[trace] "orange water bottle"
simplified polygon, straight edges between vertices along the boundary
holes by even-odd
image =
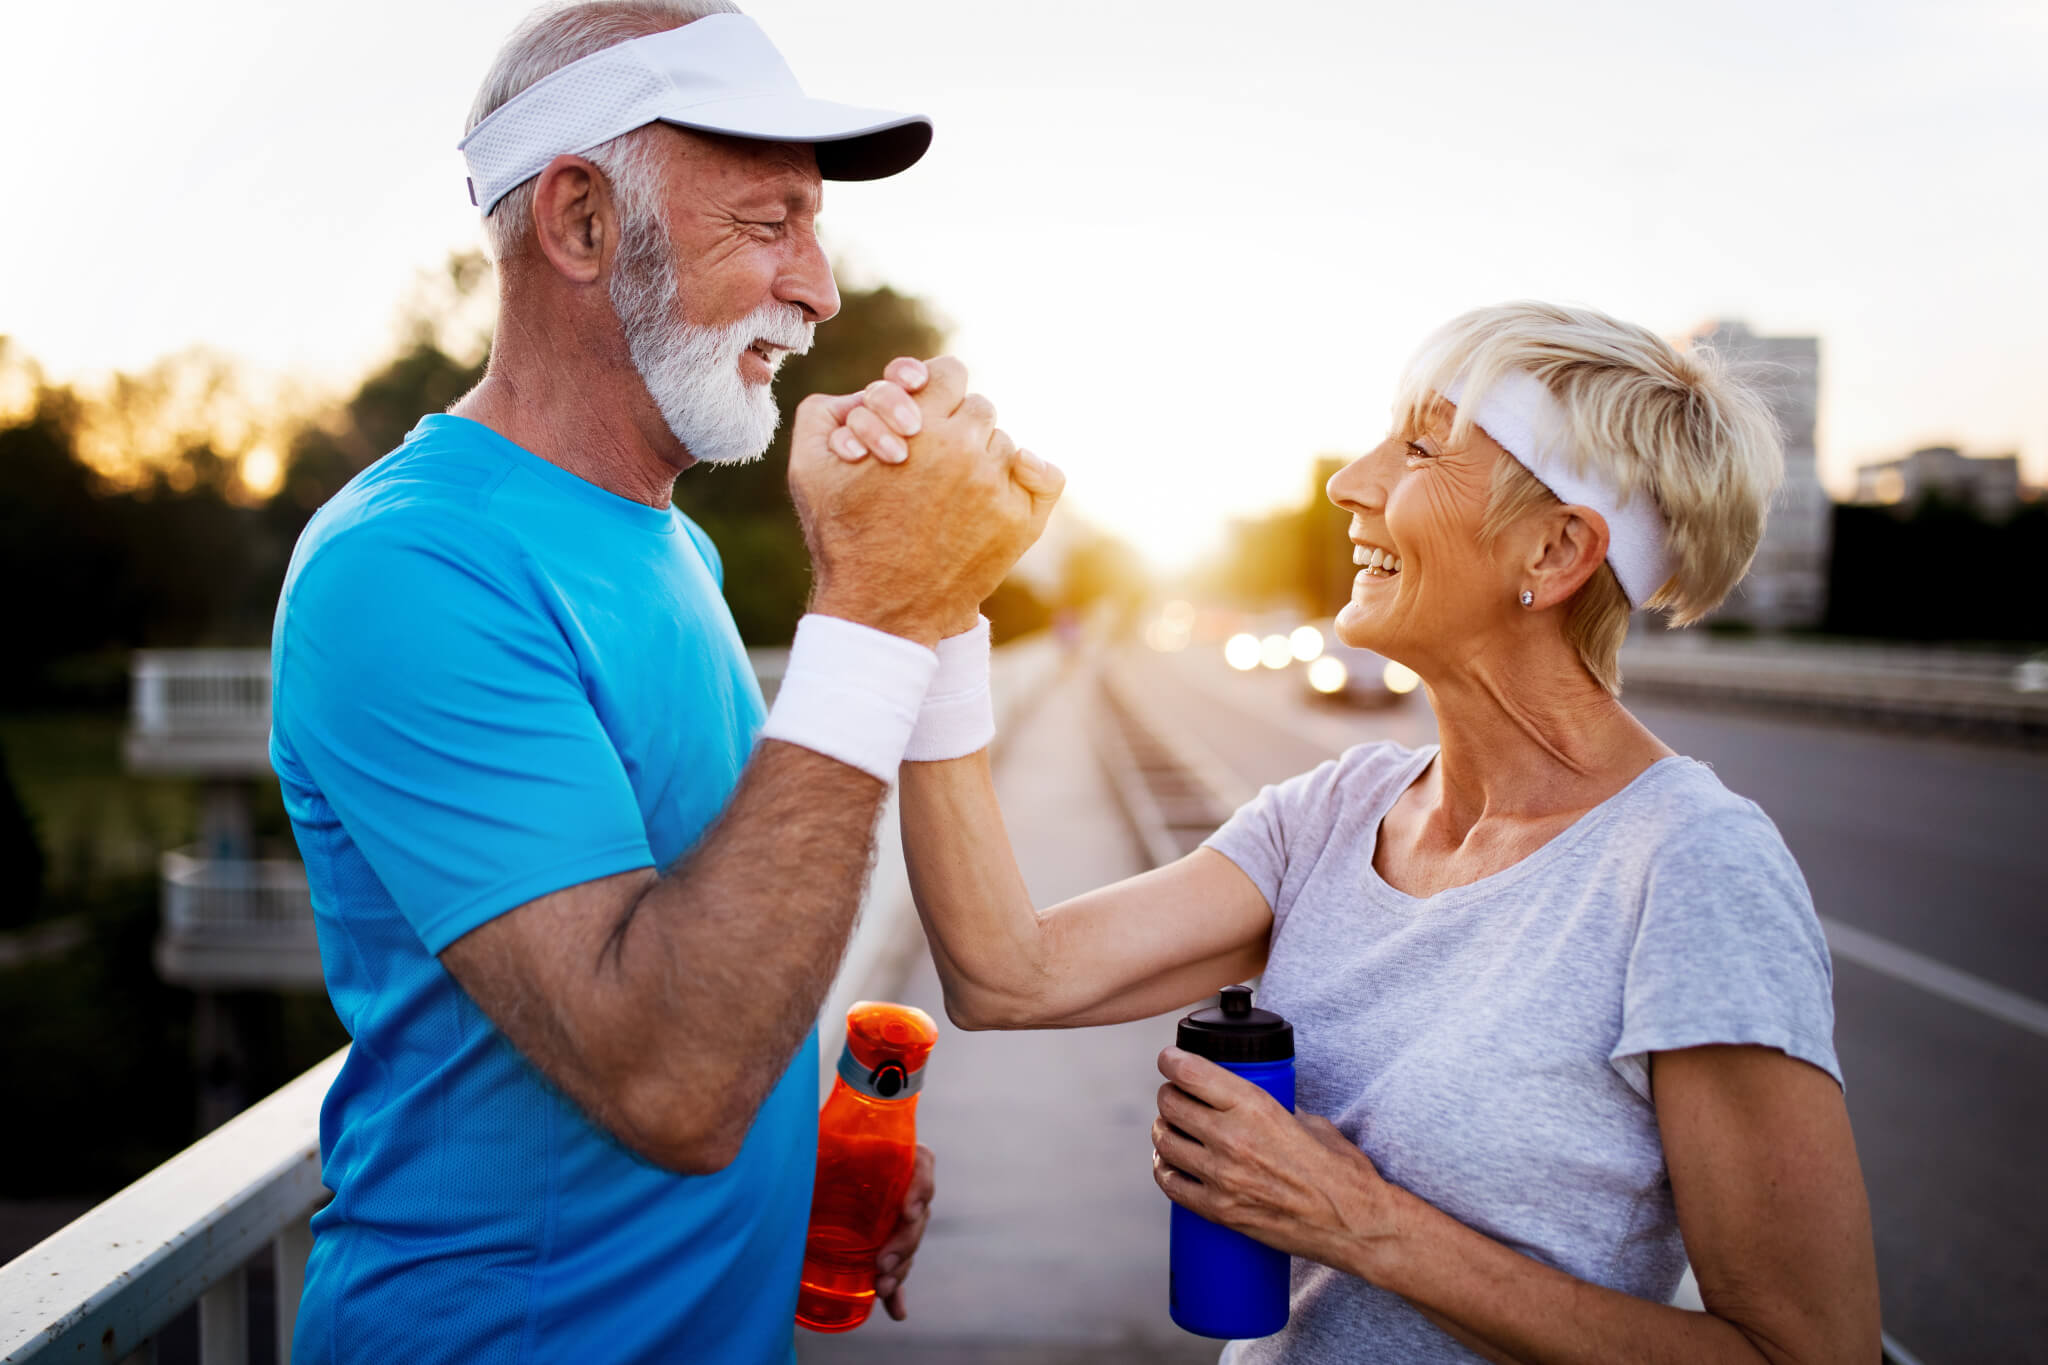
[[[899,1004],[863,1001],[851,1006],[836,1080],[821,1112],[814,1195],[796,1312],[796,1323],[817,1332],[847,1332],[865,1321],[875,1304],[876,1257],[896,1225],[915,1165],[915,1112],[925,1064],[938,1035],[934,1021],[924,1011]]]

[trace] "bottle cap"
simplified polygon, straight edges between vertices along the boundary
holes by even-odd
[[[1295,1056],[1293,1026],[1276,1013],[1252,1006],[1252,990],[1244,986],[1224,987],[1217,1005],[1194,1011],[1179,1021],[1177,1043],[1181,1049],[1222,1064],[1285,1061]]]
[[[877,1100],[909,1099],[922,1089],[923,1069],[937,1038],[937,1027],[929,1015],[917,1008],[893,1003],[862,1001],[848,1009],[846,1039],[836,1071],[850,1087]]]

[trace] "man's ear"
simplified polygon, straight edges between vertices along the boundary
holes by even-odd
[[[607,179],[594,164],[579,156],[566,154],[555,157],[538,175],[533,198],[533,225],[538,249],[550,266],[566,279],[577,284],[593,284],[603,276],[619,240],[618,210]]]
[[[1538,528],[1539,533],[1524,564],[1525,588],[1535,596],[1529,608],[1539,610],[1569,601],[1605,562],[1609,547],[1609,531],[1602,514],[1581,505],[1567,505],[1551,509]]]

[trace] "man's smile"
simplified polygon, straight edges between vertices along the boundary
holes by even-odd
[[[757,339],[742,352],[740,364],[743,376],[751,382],[766,383],[773,379],[783,359],[791,349],[763,339]]]

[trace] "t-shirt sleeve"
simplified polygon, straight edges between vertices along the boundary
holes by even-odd
[[[525,577],[517,552],[491,542],[488,527],[363,528],[330,542],[303,567],[282,609],[273,723],[297,763],[431,953],[497,915],[551,891],[653,864],[646,829],[624,767],[582,686],[575,655]]]
[[[1205,846],[1223,854],[1251,879],[1277,917],[1283,913],[1283,888],[1287,869],[1290,837],[1299,841],[1310,818],[1320,815],[1326,824],[1328,809],[1318,809],[1317,795],[1330,796],[1339,764],[1335,759],[1281,783],[1264,787],[1203,842]]]
[[[1627,967],[1621,1037],[1609,1056],[1618,1073],[1645,1099],[1650,1098],[1648,1054],[1710,1044],[1749,1044],[1770,1047],[1818,1067],[1842,1084],[1833,1044],[1832,971],[1827,945],[1805,881],[1775,826],[1753,802],[1695,821],[1652,861],[1640,922]]]

